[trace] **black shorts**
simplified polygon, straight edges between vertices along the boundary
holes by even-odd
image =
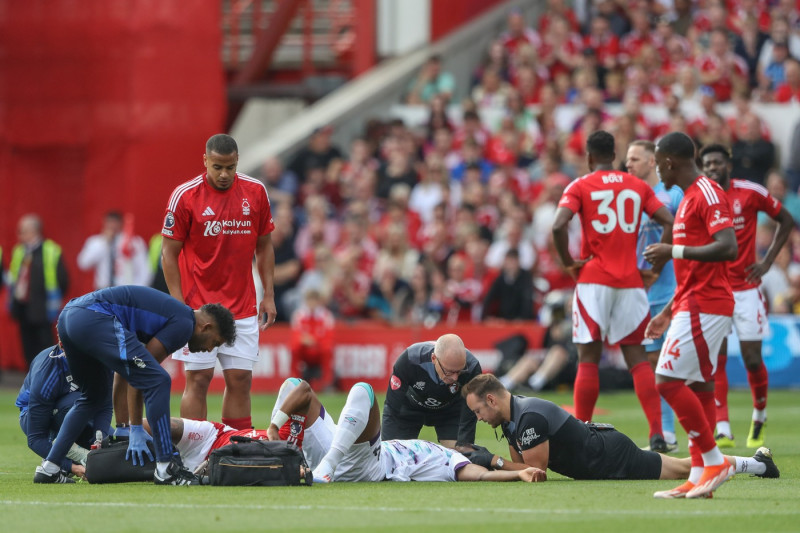
[[[660,454],[640,449],[631,439],[621,432],[614,430],[597,430],[598,435],[602,438],[605,449],[603,464],[598,468],[603,475],[602,479],[628,479],[632,480],[655,479],[660,479],[662,462]]]
[[[559,435],[558,445],[551,441],[550,450],[550,469],[562,475],[581,480],[659,479],[661,472],[661,457],[658,453],[642,450],[626,435],[613,429],[593,429],[577,431],[569,435]],[[570,432],[567,427],[563,431]]]
[[[444,440],[457,440],[461,413],[460,405],[453,409],[445,409],[434,412],[406,409],[399,411],[385,404],[383,408],[381,438],[382,440],[403,439],[417,439],[423,426],[430,426],[434,427],[437,437],[440,442]]]

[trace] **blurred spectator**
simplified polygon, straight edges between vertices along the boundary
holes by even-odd
[[[701,91],[700,74],[691,64],[687,64],[679,68],[677,75],[677,80],[671,85],[671,92],[682,101],[699,103],[702,95]]]
[[[288,167],[298,178],[302,184],[309,180],[308,174],[311,169],[327,169],[331,161],[335,159],[342,159],[342,151],[332,143],[333,128],[331,126],[317,127],[311,134],[308,145],[299,151],[292,160]]]
[[[509,56],[513,56],[516,52],[518,47],[523,44],[528,44],[536,48],[541,45],[541,39],[538,33],[531,28],[527,26],[523,13],[516,9],[510,11],[507,20],[507,29],[500,37],[500,42]]]
[[[391,149],[387,156],[387,162],[382,165],[377,174],[378,178],[376,193],[377,197],[385,200],[389,197],[393,188],[399,185],[405,185],[412,189],[417,182],[417,175],[411,165],[411,156],[405,152],[402,147],[396,146]]]
[[[580,30],[578,19],[573,9],[569,6],[565,0],[547,0],[547,5],[543,13],[539,18],[539,31],[543,34],[547,32],[553,20],[559,18],[565,20],[571,32],[579,32]]]
[[[368,140],[364,138],[357,138],[352,141],[349,154],[341,172],[341,182],[343,187],[350,191],[357,187],[362,180],[369,179],[368,175],[375,172],[379,166],[379,162],[373,155],[373,148]],[[354,192],[342,195],[349,198]]]
[[[556,80],[560,74],[569,76],[572,70],[578,67],[582,61],[583,41],[581,37],[571,29],[567,20],[560,16],[553,16],[549,22],[547,32],[543,34],[543,42],[539,51],[542,65],[548,68],[550,75],[550,79]]]
[[[531,272],[520,267],[518,250],[512,248],[507,252],[502,265],[502,270],[491,285],[483,301],[482,320],[489,318],[498,318],[506,320],[528,320],[533,319],[533,282]]]
[[[457,254],[452,254],[447,261],[447,276],[444,286],[444,317],[446,323],[451,326],[461,322],[476,322],[480,320],[480,307],[483,297],[483,287],[480,281],[467,276],[467,262],[464,256]]]
[[[422,231],[422,253],[425,261],[442,271],[445,269],[447,262],[453,251],[451,244],[447,225],[445,221],[440,219],[435,219],[425,226]]]
[[[123,285],[138,285],[149,286],[152,275],[150,271],[148,257],[148,247],[142,238],[133,234],[133,215],[123,216],[119,211],[109,211],[104,215],[101,233],[88,237],[77,258],[78,267],[84,271],[94,270],[94,289]]]
[[[800,226],[800,198],[796,192],[789,190],[787,182],[783,175],[777,170],[774,169],[769,172],[765,182],[765,186],[771,195],[780,201],[786,209],[792,216],[796,224]],[[759,224],[765,223],[770,218],[764,213],[759,211]]]
[[[334,316],[324,305],[324,298],[318,290],[312,288],[305,291],[303,295],[303,305],[292,314],[291,321],[291,347],[293,375],[309,382],[314,389],[323,391],[332,386],[334,382],[333,355],[333,342],[335,322]]]
[[[692,24],[693,17],[692,10],[692,0],[674,0],[674,11],[671,24],[676,34],[686,37]]]
[[[17,229],[18,244],[13,248],[10,255],[8,275],[10,314],[18,323],[23,352],[28,367],[40,351],[54,344],[53,327],[63,304],[63,297],[69,286],[69,278],[63,258],[60,246],[51,240],[44,238],[42,221],[38,215],[28,213],[19,219]]]
[[[447,104],[445,99],[440,96],[435,96],[429,103],[429,116],[427,124],[425,128],[425,141],[432,144],[436,132],[440,130],[452,131],[453,127],[447,113]]]
[[[393,268],[396,272],[398,278],[404,281],[409,281],[420,258],[420,253],[409,245],[406,227],[401,223],[396,222],[389,225],[383,235],[382,246],[375,261],[373,277],[377,279],[378,274],[389,268]]]
[[[761,30],[757,19],[754,16],[750,15],[743,20],[741,33],[735,40],[733,51],[736,55],[742,58],[746,64],[748,69],[748,85],[752,88],[758,87],[758,64],[761,51],[769,36]]]
[[[355,259],[357,268],[363,273],[371,277],[374,265],[378,252],[378,246],[368,232],[370,228],[367,222],[368,211],[366,205],[361,202],[352,202],[347,208],[344,217],[344,222],[339,244],[334,249],[334,256],[338,259],[346,260]]]
[[[302,270],[301,262],[295,252],[294,239],[296,232],[294,224],[293,213],[289,203],[284,202],[276,204],[273,210],[275,229],[272,234],[272,244],[274,251],[275,262],[273,282],[274,286],[274,296],[277,313],[276,321],[287,322],[291,319],[284,302],[284,297],[296,283]]]
[[[697,59],[697,67],[700,71],[700,79],[703,84],[711,87],[714,91],[718,102],[726,102],[730,99],[734,88],[744,88],[747,84],[748,76],[747,65],[743,59],[733,53],[730,49],[730,43],[727,31],[722,29],[715,29],[710,36],[710,42],[708,51]]]
[[[479,114],[475,111],[464,111],[461,128],[456,130],[454,147],[460,148],[466,140],[470,139],[476,143],[482,149],[485,147],[490,135],[482,123]]]
[[[446,128],[438,128],[433,135],[432,142],[427,145],[425,151],[425,156],[426,160],[432,157],[439,159],[441,163],[449,171],[458,166],[461,161],[460,153],[454,149],[453,136],[451,130]]]
[[[706,118],[706,122],[704,130],[698,133],[697,139],[700,146],[712,144],[721,144],[729,147],[732,143],[732,134],[725,119],[715,113]]]
[[[646,45],[652,45],[655,34],[653,30],[651,19],[647,9],[643,7],[639,7],[628,12],[632,28],[621,38],[620,47],[619,61],[621,65],[626,66],[632,62],[639,54],[641,48]]]
[[[324,305],[329,306],[338,274],[339,267],[333,258],[332,250],[323,244],[315,247],[312,253],[311,266],[303,271],[295,287],[286,294],[283,299],[287,314],[292,315],[302,304],[304,294],[309,290],[315,290],[320,294]]]
[[[493,69],[500,73],[501,78],[506,81],[511,80],[509,54],[504,45],[502,40],[498,39],[491,42],[486,56],[482,62],[473,72],[471,83],[473,87],[479,83],[483,76],[484,71],[488,69]]]
[[[626,69],[627,87],[623,100],[632,99],[643,104],[659,104],[664,102],[664,95],[660,87],[651,81],[646,70],[638,64],[634,64]]]
[[[787,243],[779,252],[770,268],[762,277],[759,288],[764,297],[768,313],[772,314],[777,313],[780,301],[788,292],[790,287],[789,280],[789,268],[792,263],[789,243]],[[769,235],[774,235],[774,222],[770,223]]]
[[[800,188],[800,150],[790,150],[788,157],[788,161],[786,169],[786,173],[788,185],[788,189],[793,192],[797,192]],[[800,146],[800,120],[793,127],[789,145],[795,147]]]
[[[480,83],[472,90],[472,99],[475,103],[479,111],[490,110],[502,111],[506,106],[506,103],[511,87],[508,82],[503,80],[498,70],[492,68],[488,68],[484,70]]]
[[[599,66],[603,72],[615,69],[618,63],[619,47],[619,38],[613,33],[609,19],[605,16],[599,15],[592,19],[590,29],[590,33],[584,37],[583,47],[593,50]],[[598,76],[602,76],[602,72],[598,72]]]
[[[300,259],[305,269],[313,266],[315,249],[322,244],[330,248],[338,243],[340,236],[340,223],[335,219],[330,218],[329,205],[326,199],[320,195],[315,195],[307,198],[304,204],[306,216],[306,222],[299,230],[294,240],[295,255]]]
[[[773,47],[771,56],[765,66],[759,65],[757,75],[759,83],[759,88],[762,94],[768,97],[780,86],[786,83],[786,65],[789,58],[788,48],[786,42],[776,42]]]
[[[743,118],[743,125],[745,129],[741,136],[732,146],[732,154],[733,170],[731,175],[741,179],[745,179],[763,185],[769,170],[774,166],[776,153],[774,144],[770,141],[763,138],[760,119],[752,113]]]
[[[434,287],[435,283],[441,287],[441,274],[432,275],[424,264],[420,263],[415,268],[410,283],[412,297],[411,304],[405,318],[405,322],[415,325],[422,325],[427,328],[431,328],[441,320],[443,305],[441,299],[437,296],[442,293]],[[439,281],[434,283],[434,277]]]
[[[402,322],[412,304],[413,296],[410,285],[404,280],[399,278],[396,269],[391,265],[385,265],[380,268],[376,268],[375,277],[371,284],[366,305],[370,318],[390,324],[397,324]]]
[[[776,88],[774,95],[774,101],[778,103],[784,103],[792,101],[796,102],[800,102],[800,63],[795,59],[788,59],[785,64],[785,81]]]
[[[609,22],[609,26],[612,32],[619,38],[623,36],[629,30],[630,26],[628,19],[623,15],[624,11],[618,4],[616,0],[596,0],[595,4],[597,11],[597,15],[606,18]]]
[[[520,68],[516,71],[515,82],[514,84],[518,94],[525,106],[534,105],[540,103],[541,80],[532,68],[526,66]]]
[[[536,254],[530,241],[526,239],[522,239],[524,229],[520,221],[511,218],[507,218],[504,223],[502,230],[502,237],[496,238],[489,248],[486,259],[487,266],[497,269],[502,268],[505,257],[509,250],[516,249],[521,268],[530,271],[533,269],[536,261]]]
[[[421,171],[421,179],[412,189],[408,204],[410,209],[417,213],[424,225],[432,221],[434,208],[443,202],[445,197],[444,184],[449,182],[449,176],[442,159],[434,154],[427,158],[426,162]]]
[[[486,182],[494,166],[483,157],[481,148],[473,139],[468,139],[462,144],[461,151],[461,161],[450,173],[451,180],[459,182],[468,181],[464,177],[470,169],[479,173],[479,181]]]
[[[298,178],[291,170],[285,170],[279,158],[275,157],[270,157],[262,164],[262,175],[270,200],[272,206],[285,203],[290,205],[294,205],[299,187]]]
[[[800,315],[800,265],[794,263],[789,266],[787,270],[789,287],[785,292],[778,295],[775,298],[774,312],[780,314],[789,314]]]
[[[455,80],[451,73],[442,70],[442,62],[441,57],[437,55],[433,55],[426,62],[420,70],[415,79],[412,80],[407,89],[406,98],[406,102],[410,105],[418,105],[428,103],[435,97],[441,97],[445,102],[449,102],[453,96],[455,85]]]
[[[791,31],[790,26],[786,18],[781,17],[773,17],[770,29],[769,37],[762,47],[758,62],[760,68],[765,69],[769,65],[770,59],[773,55],[773,48],[776,43],[787,43],[790,55],[794,58],[800,58],[800,36]]]
[[[349,247],[337,256],[337,261],[339,268],[334,279],[331,304],[338,319],[349,321],[368,317],[367,301],[371,285],[370,277],[359,269],[360,250],[354,247]]]

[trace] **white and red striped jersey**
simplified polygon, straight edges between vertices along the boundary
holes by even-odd
[[[728,276],[729,262],[703,262],[686,259],[673,259],[677,287],[672,308],[673,317],[678,312],[687,311],[694,314],[701,313],[732,316],[734,305],[734,301]],[[673,227],[673,245],[702,246],[713,242],[713,234],[723,229],[733,227],[728,200],[723,189],[712,180],[704,176],[700,176],[685,190],[685,195],[678,208]]]
[[[230,309],[236,319],[257,315],[255,290],[252,272],[252,264],[258,238],[273,232],[274,226],[267,190],[261,181],[238,172],[230,189],[220,191],[208,184],[205,173],[178,186],[170,197],[162,230],[163,237],[184,242],[179,261],[182,291],[186,304],[195,309],[207,303],[220,303]]]

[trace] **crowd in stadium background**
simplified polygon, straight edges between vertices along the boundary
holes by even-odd
[[[379,320],[393,325],[470,323],[495,320],[536,319],[547,292],[571,289],[575,282],[561,270],[551,245],[550,228],[556,203],[568,182],[587,172],[583,145],[588,134],[597,129],[609,130],[616,139],[619,169],[630,141],[656,138],[669,131],[685,131],[700,145],[716,142],[731,146],[734,162],[733,176],[763,183],[800,222],[799,165],[782,166],[768,126],[752,109],[753,102],[800,102],[800,10],[793,0],[661,0],[602,0],[591,3],[548,0],[542,16],[532,21],[516,10],[508,14],[507,29],[497,37],[474,66],[473,87],[455,87],[442,66],[448,58],[432,57],[409,86],[403,104],[425,109],[427,120],[422,128],[401,119],[367,121],[362,136],[346,146],[334,146],[331,127],[318,127],[305,148],[286,161],[268,159],[258,176],[268,187],[275,219],[276,295],[280,321],[288,322],[311,288],[338,321]],[[772,312],[800,313],[800,232],[796,229],[762,285]],[[500,305],[491,286],[513,286],[519,282],[531,295],[515,308]],[[586,109],[564,133],[557,113],[567,104]],[[759,250],[767,249],[772,230],[765,219]],[[655,116],[643,111],[647,104],[661,104],[666,112]],[[571,243],[577,256],[581,231],[575,226]],[[723,116],[717,111],[723,103],[734,106],[735,114]]]

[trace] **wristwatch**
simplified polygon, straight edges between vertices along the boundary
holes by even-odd
[[[498,456],[497,456],[495,469],[502,469],[505,463],[502,457]]]

